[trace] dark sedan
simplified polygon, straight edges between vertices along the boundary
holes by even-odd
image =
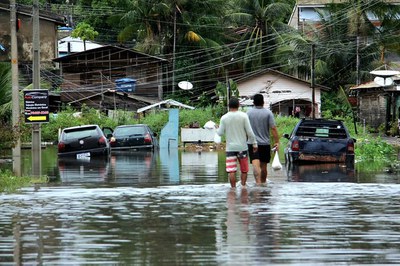
[[[96,156],[108,156],[110,153],[110,146],[108,141],[101,128],[97,125],[85,125],[81,126],[71,127],[63,129],[60,135],[58,143],[58,157],[74,157],[77,159],[89,159]]]
[[[313,162],[336,163],[344,163],[349,166],[354,166],[354,162],[355,156],[354,152],[355,146],[355,139],[351,137],[348,130],[345,126],[342,121],[338,120],[316,119],[310,120],[302,119],[295,127],[290,135],[286,134],[283,136],[289,139],[288,145],[285,149],[285,156],[286,162]]]
[[[112,151],[123,150],[138,150],[149,149],[153,150],[158,148],[158,143],[157,134],[152,131],[148,125],[144,124],[137,124],[133,125],[122,125],[116,127],[110,140],[111,149]]]

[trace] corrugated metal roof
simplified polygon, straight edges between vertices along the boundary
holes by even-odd
[[[58,47],[59,53],[66,53],[70,52],[73,53],[80,52],[84,51],[84,44],[82,39],[78,38],[74,38],[70,36],[63,38],[58,41]],[[90,41],[86,41],[86,50],[89,50],[101,47],[103,46],[101,45]],[[70,46],[70,50],[68,50],[68,43]]]
[[[169,99],[167,100],[161,101],[157,103],[148,106],[142,107],[144,108],[139,108],[137,111],[137,113],[141,113],[147,110],[157,107],[161,107],[161,105],[171,105],[179,107],[181,107],[194,110],[196,108],[179,102],[171,99]]]

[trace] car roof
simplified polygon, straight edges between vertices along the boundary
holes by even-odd
[[[305,124],[343,124],[343,122],[342,120],[332,119],[324,119],[320,118],[322,119],[303,119],[298,123]]]
[[[130,125],[121,125],[116,127],[116,128],[131,127],[148,127],[148,125],[146,124],[134,124]]]
[[[99,126],[95,124],[91,124],[89,125],[83,125],[75,126],[62,129],[65,130],[72,130],[81,128],[85,129],[84,128],[96,127],[100,127]]]

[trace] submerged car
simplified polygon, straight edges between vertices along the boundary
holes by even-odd
[[[110,140],[111,149],[112,151],[123,150],[133,150],[154,149],[158,148],[158,143],[157,134],[152,131],[148,125],[144,124],[136,124],[134,125],[125,125],[117,126],[114,130],[113,135]]]
[[[58,157],[74,157],[77,159],[90,159],[91,157],[104,156],[108,156],[110,153],[110,147],[109,142],[103,132],[101,128],[97,125],[83,125],[63,129],[60,135],[58,143]]]
[[[290,163],[295,162],[311,162],[334,163],[344,163],[348,166],[354,166],[354,162],[355,156],[354,152],[356,140],[350,136],[349,132],[342,121],[338,120],[318,119],[309,120],[303,119],[298,122],[291,134],[283,134],[288,139],[289,139],[287,147],[285,149],[285,161]]]

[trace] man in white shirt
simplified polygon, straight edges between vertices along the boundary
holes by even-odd
[[[231,98],[229,102],[229,112],[221,117],[220,124],[217,133],[220,136],[225,134],[226,142],[226,171],[228,172],[230,183],[232,188],[236,187],[236,183],[237,161],[239,161],[241,176],[241,185],[246,187],[247,175],[249,170],[248,153],[248,149],[247,142],[252,143],[253,152],[257,152],[257,142],[249,121],[247,114],[239,110],[239,100],[236,98]]]

